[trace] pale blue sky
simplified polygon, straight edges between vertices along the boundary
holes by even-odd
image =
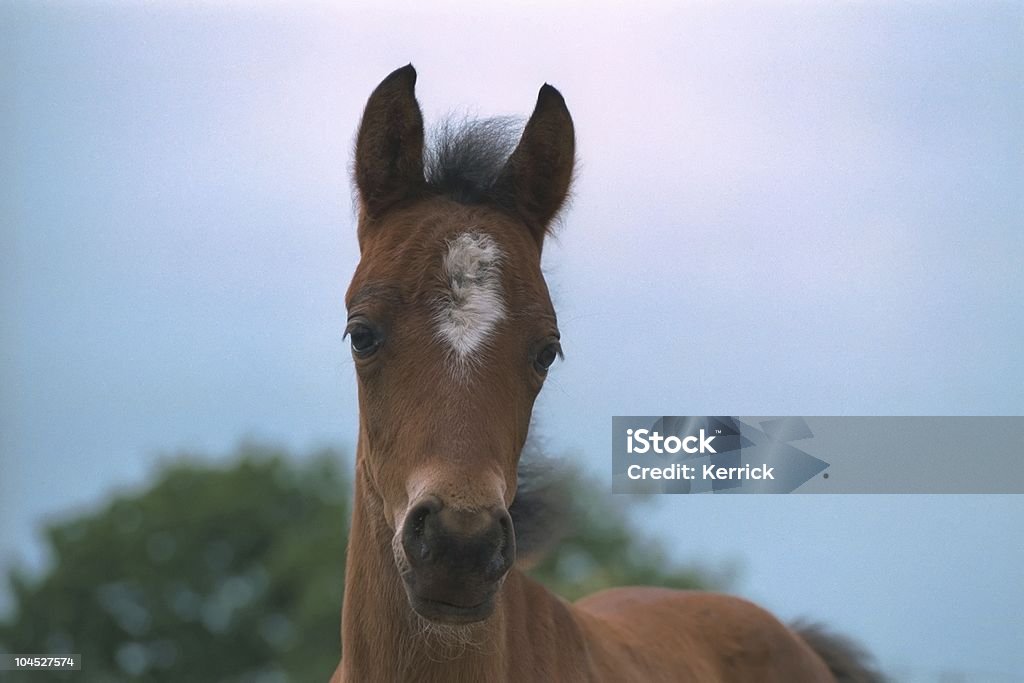
[[[568,359],[554,370],[536,413],[552,449],[577,453],[600,476],[607,474],[609,417],[614,414],[1021,414],[1024,409],[1024,276],[1024,49],[1021,4],[785,5],[614,8],[587,3],[502,10],[449,3],[431,7],[336,9],[320,6],[76,3],[0,3],[0,510],[0,561],[42,562],[35,531],[41,518],[95,504],[110,490],[143,482],[162,453],[189,448],[225,453],[243,436],[267,437],[298,449],[320,443],[352,444],[355,424],[354,385],[343,330],[342,294],[357,258],[347,174],[352,137],[367,94],[391,70],[412,60],[419,72],[418,94],[429,120],[450,110],[526,115],[545,80],[561,88],[576,119],[581,166],[573,208],[545,256]],[[993,677],[1024,673],[1024,597],[1020,577],[1024,497],[738,497],[664,499],[640,521],[682,560],[743,566],[737,589],[787,617],[809,614],[867,641],[887,665],[919,681],[949,668]]]

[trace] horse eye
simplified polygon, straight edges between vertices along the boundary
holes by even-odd
[[[351,346],[354,353],[359,356],[368,356],[375,352],[380,344],[380,339],[373,329],[366,325],[361,323],[351,323],[346,330],[346,334],[351,337]]]
[[[535,358],[535,366],[540,373],[546,373],[556,359],[562,355],[562,351],[559,342],[552,342],[541,349],[537,354]]]

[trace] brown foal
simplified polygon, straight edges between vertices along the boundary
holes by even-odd
[[[503,125],[493,120],[447,131],[427,150],[421,112],[414,94],[416,72],[410,64],[389,75],[369,97],[358,134],[354,170],[359,199],[358,237],[361,257],[347,294],[348,327],[357,377],[360,412],[353,513],[342,616],[343,657],[331,681],[880,681],[858,661],[858,653],[845,642],[811,629],[790,629],[759,607],[732,596],[651,588],[624,588],[605,591],[571,605],[529,578],[516,565],[517,470],[535,401],[550,366],[561,354],[557,321],[541,269],[542,244],[569,191],[575,159],[573,123],[560,92],[545,84],[517,145],[508,144]]]

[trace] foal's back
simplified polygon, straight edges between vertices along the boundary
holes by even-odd
[[[824,662],[803,639],[766,611],[748,601],[720,594],[649,587],[632,587],[607,590],[584,598],[574,605],[578,620],[590,637],[591,657],[600,680],[673,681],[723,682],[727,681],[790,682],[832,682],[836,680]]]

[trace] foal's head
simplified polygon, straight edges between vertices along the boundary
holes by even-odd
[[[362,256],[347,294],[348,325],[359,388],[361,444],[358,468],[368,490],[368,504],[378,507],[392,533],[392,551],[412,609],[436,623],[470,623],[490,616],[500,584],[516,559],[515,533],[507,510],[516,494],[518,460],[527,435],[532,408],[550,365],[561,353],[557,323],[540,265],[543,240],[569,189],[574,159],[574,127],[561,95],[547,84],[540,90],[536,107],[510,157],[500,143],[499,129],[486,126],[446,135],[425,166],[423,119],[414,92],[416,74],[411,64],[390,74],[369,97],[358,135],[354,170],[360,205],[358,236]]]

